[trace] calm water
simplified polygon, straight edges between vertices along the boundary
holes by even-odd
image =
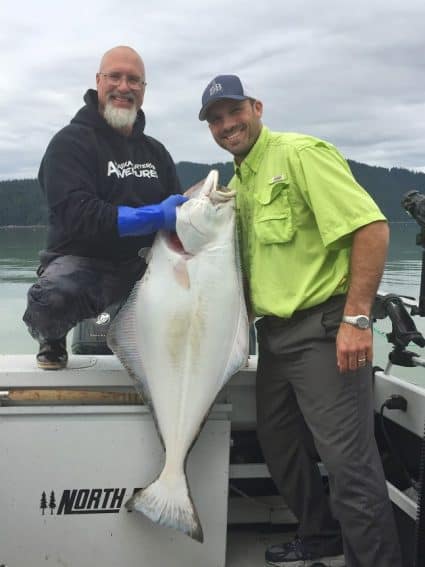
[[[27,332],[26,328],[21,319],[26,306],[26,291],[35,279],[35,271],[38,265],[38,251],[43,248],[45,239],[45,229],[0,229],[0,354],[33,353],[36,345]]]
[[[21,318],[25,308],[27,289],[35,279],[35,270],[38,264],[38,251],[44,247],[45,229],[0,229],[0,354],[34,353],[37,345],[28,334]],[[381,287],[385,290],[418,298],[422,257],[422,248],[416,245],[416,235],[419,231],[416,223],[395,223],[391,225],[391,241],[388,259]],[[375,329],[375,362],[384,367],[388,350],[385,333],[391,329],[388,321],[377,322]],[[425,319],[414,318],[418,328],[425,333]],[[415,373],[419,372],[424,373],[422,369],[414,369]]]

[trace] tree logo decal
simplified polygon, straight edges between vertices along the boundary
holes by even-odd
[[[87,514],[104,514],[119,513],[124,501],[127,489],[125,488],[95,488],[89,489],[83,488],[77,489],[64,489],[57,499],[55,490],[47,491],[42,491],[40,499],[40,508],[42,516],[54,515]]]

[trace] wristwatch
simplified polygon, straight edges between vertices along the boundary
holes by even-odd
[[[355,326],[360,329],[368,329],[370,326],[370,320],[368,316],[361,314],[362,315],[350,316],[343,316],[342,321],[351,325]]]

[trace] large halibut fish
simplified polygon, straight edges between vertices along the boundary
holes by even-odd
[[[248,324],[236,240],[234,192],[218,186],[218,171],[212,170],[206,179],[188,192],[189,200],[177,209],[176,238],[173,234],[161,231],[157,234],[148,259],[148,267],[141,281],[137,283],[128,300],[113,322],[108,335],[108,343],[134,380],[144,399],[151,409],[166,453],[164,469],[152,484],[136,493],[126,504],[127,508],[144,513],[153,521],[182,531],[198,541],[203,541],[202,528],[190,494],[185,473],[185,463],[188,452],[196,439],[219,391],[230,377],[245,364],[248,356]]]

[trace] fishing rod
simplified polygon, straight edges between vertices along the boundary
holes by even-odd
[[[404,195],[401,204],[402,206],[414,220],[418,223],[420,230],[416,238],[416,244],[422,247],[422,260],[421,277],[419,299],[419,304],[417,308],[412,310],[412,315],[425,316],[425,196],[416,190],[411,190]]]
[[[422,247],[422,261],[419,304],[417,309],[412,309],[412,315],[418,315],[422,317],[425,315],[425,196],[418,191],[413,190],[405,194],[402,200],[402,205],[406,210],[416,221],[420,227],[420,231],[416,238],[416,244]],[[420,465],[418,503],[418,510],[416,526],[415,551],[415,567],[425,567],[425,423],[424,426],[424,434],[422,439]],[[412,361],[416,361],[418,366],[423,366],[422,359],[417,358]]]

